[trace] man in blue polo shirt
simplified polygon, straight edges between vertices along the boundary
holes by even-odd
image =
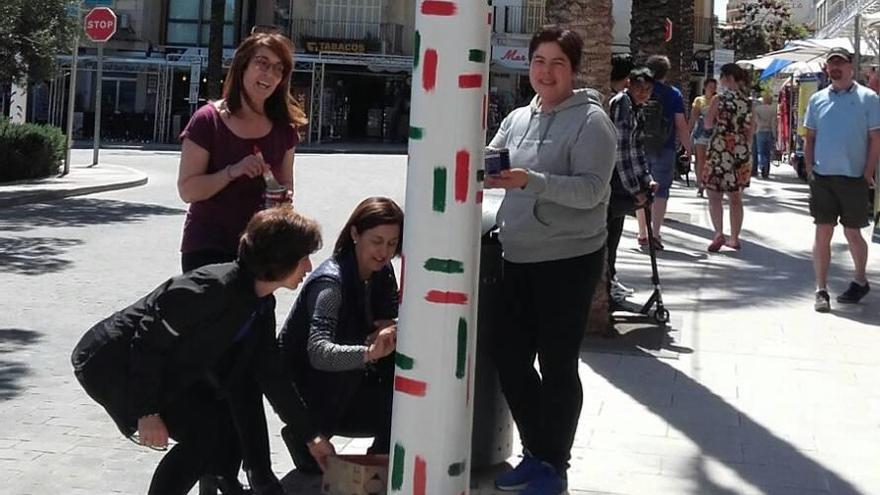
[[[638,242],[641,247],[652,241],[656,250],[663,250],[660,232],[665,217],[670,190],[675,172],[676,162],[676,139],[690,154],[690,142],[689,127],[686,120],[683,98],[681,91],[665,81],[671,66],[668,56],[654,55],[648,58],[644,65],[654,74],[654,85],[650,102],[646,103],[642,112],[646,119],[643,134],[647,159],[651,173],[657,183],[657,188],[651,210],[652,214],[653,239],[647,239],[647,232],[644,215],[641,209],[636,212],[639,222]],[[651,123],[649,115],[654,113],[653,108],[658,108],[662,113],[663,124],[661,129],[657,129]]]
[[[805,118],[807,133],[804,150],[806,169],[810,179],[810,210],[816,225],[813,258],[816,280],[815,311],[830,312],[830,299],[827,289],[827,277],[831,256],[830,244],[838,218],[843,227],[855,268],[855,275],[847,290],[837,297],[838,303],[858,303],[870,290],[866,275],[868,246],[860,231],[869,224],[869,214],[866,202],[880,155],[880,99],[875,92],[855,82],[851,54],[844,48],[833,48],[826,57],[826,70],[832,82],[830,86],[814,94],[809,100]]]

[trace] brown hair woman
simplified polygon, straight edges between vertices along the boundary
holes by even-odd
[[[263,207],[263,194],[266,188],[264,174],[270,174],[289,191],[286,197],[291,198],[294,185],[294,151],[299,139],[296,128],[308,121],[288,91],[293,64],[293,46],[290,40],[278,33],[255,33],[243,41],[236,51],[226,78],[221,100],[210,102],[196,111],[180,136],[182,147],[177,186],[181,199],[190,204],[185,223],[181,248],[183,272],[205,265],[235,260],[238,238],[253,215]]]

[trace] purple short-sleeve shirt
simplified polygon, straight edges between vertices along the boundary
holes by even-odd
[[[209,199],[191,203],[185,219],[181,252],[186,253],[204,250],[215,250],[234,255],[237,251],[238,240],[252,216],[262,208],[265,183],[261,177],[251,178],[239,177]],[[284,155],[299,143],[299,137],[293,125],[274,124],[270,132],[264,136],[253,139],[246,139],[233,134],[223,121],[219,112],[211,102],[196,110],[180,136],[180,140],[188,139],[208,151],[210,155],[206,173],[215,173],[253,153],[254,144],[258,147],[276,176],[280,175]]]

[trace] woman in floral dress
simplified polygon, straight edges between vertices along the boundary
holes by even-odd
[[[745,91],[748,75],[746,71],[735,64],[731,63],[722,66],[720,81],[722,89],[713,99],[704,123],[705,129],[713,129],[709,144],[706,164],[703,181],[709,196],[710,214],[715,233],[713,240],[708,247],[708,252],[717,252],[725,245],[736,250],[741,249],[739,237],[742,228],[743,216],[742,190],[749,186],[751,174],[751,159],[752,125],[751,104]],[[722,200],[725,192],[728,196],[730,207],[730,239],[725,238],[723,231],[723,207]]]

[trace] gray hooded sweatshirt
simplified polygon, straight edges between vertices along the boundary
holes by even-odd
[[[527,169],[528,181],[524,189],[508,189],[497,215],[504,260],[516,263],[531,263],[565,259],[592,253],[602,248],[606,241],[606,212],[610,189],[610,177],[615,164],[616,146],[616,129],[602,108],[593,101],[588,90],[576,90],[574,94],[548,113],[540,110],[537,95],[528,106],[516,109],[505,118],[489,146],[496,148],[509,148],[511,167]]]

